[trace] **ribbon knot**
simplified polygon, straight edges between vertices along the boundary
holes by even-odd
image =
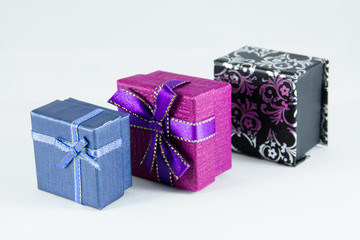
[[[190,165],[170,142],[172,137],[185,141],[195,143],[207,140],[215,135],[215,121],[214,116],[199,123],[191,123],[178,119],[170,118],[169,113],[174,103],[177,96],[173,89],[190,82],[179,80],[171,80],[158,85],[154,92],[154,105],[153,107],[142,97],[133,92],[120,87],[113,97],[108,101],[119,108],[119,111],[130,113],[130,126],[150,131],[150,140],[140,164],[150,172],[155,168],[158,181],[171,185],[173,184],[173,177],[177,180],[187,171]]]
[[[164,133],[164,128],[162,123],[154,120],[154,121],[151,122],[149,126],[150,130],[160,134],[161,135],[165,134]]]
[[[70,144],[60,139],[56,139],[58,144],[62,145],[63,149],[67,152],[69,152],[67,154],[58,165],[58,166],[62,168],[66,168],[75,158],[80,158],[78,159],[84,160],[88,162],[97,169],[101,170],[97,161],[96,161],[91,157],[89,156],[85,150],[85,148],[88,144],[88,142],[86,138],[82,138],[82,139],[76,142],[70,143]]]

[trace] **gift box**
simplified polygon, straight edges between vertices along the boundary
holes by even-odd
[[[160,71],[145,75],[137,75],[117,80],[118,92],[108,101],[118,107],[119,111],[130,113],[131,139],[132,173],[136,176],[160,182],[193,191],[199,191],[214,181],[216,176],[231,168],[231,84],[210,80]]]
[[[69,99],[62,101],[57,100],[31,112],[32,128],[38,185],[39,189],[73,200],[81,204],[90,206],[100,209],[124,195],[124,190],[131,186],[130,134],[129,118],[128,114],[117,112],[73,99]]]
[[[232,84],[232,149],[235,151],[284,164],[293,166],[307,158],[306,152],[319,143],[327,146],[327,131],[328,60],[254,47],[246,46],[238,50],[215,60],[214,74],[215,80],[226,82]]]

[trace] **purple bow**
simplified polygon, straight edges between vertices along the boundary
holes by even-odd
[[[169,112],[174,103],[177,96],[173,89],[189,82],[180,80],[171,80],[158,85],[154,92],[154,108],[144,98],[124,88],[120,88],[108,102],[118,107],[120,111],[130,113],[130,126],[151,131],[150,141],[146,151],[140,163],[144,167],[151,172],[155,166],[157,172],[157,176],[159,181],[167,184],[172,185],[172,176],[177,180],[187,171],[190,165],[175,148],[170,142],[169,138],[173,137],[180,140],[193,143],[201,142],[207,140],[215,135],[215,116],[200,122],[193,123],[170,117]]]

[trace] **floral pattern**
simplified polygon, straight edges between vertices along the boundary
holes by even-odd
[[[323,106],[321,120],[321,128],[320,143],[323,145],[327,145],[328,141],[328,129],[327,131],[328,125],[328,108],[327,104],[324,104]]]
[[[258,132],[261,128],[261,122],[258,118],[257,107],[256,103],[252,103],[247,98],[245,104],[241,103],[239,98],[236,103],[232,103],[232,132],[237,134],[240,137],[245,137],[253,147],[256,147],[256,136]]]
[[[259,92],[264,102],[261,106],[261,110],[264,114],[269,115],[272,122],[278,124],[283,122],[292,127],[296,127],[296,122],[290,122],[295,120],[294,116],[290,116],[291,120],[288,119],[286,113],[292,110],[294,113],[294,109],[291,109],[292,106],[296,105],[296,86],[292,80],[288,78],[284,75],[282,75],[277,72],[265,71],[270,76],[267,78],[263,78],[262,81],[264,84],[260,87]]]
[[[220,80],[229,82],[233,87],[232,90],[234,94],[239,93],[245,93],[250,96],[252,96],[253,92],[257,87],[253,85],[253,81],[257,80],[257,76],[253,76],[253,74],[255,70],[254,68],[248,68],[244,67],[240,70],[242,71],[236,70],[229,70],[225,69],[215,77],[215,80]]]
[[[307,156],[296,156],[297,141],[296,126],[297,89],[296,87],[298,79],[311,68],[321,61],[324,65],[323,90],[320,143],[327,144],[327,110],[328,60],[304,56],[260,48],[246,46],[234,52],[215,60],[215,80],[229,82],[232,86],[232,146],[233,150],[276,162],[294,166],[298,162]]]
[[[321,120],[321,127],[320,140],[320,144],[325,145],[329,144],[328,143],[328,87],[329,67],[329,61],[325,59],[317,59],[320,61],[324,64],[324,71],[322,93],[322,101]]]
[[[258,118],[258,113],[256,112],[257,108],[256,104],[251,102],[247,99],[245,104],[240,103],[242,102],[238,98],[238,104],[234,103],[232,104],[233,118],[232,116],[233,125],[237,132],[243,132],[247,134],[247,135],[251,135],[254,136],[261,128],[261,123],[259,119]]]
[[[291,136],[290,136],[288,141],[286,142],[280,142],[277,138],[274,130],[270,129],[269,132],[268,136],[266,140],[263,144],[260,145],[259,150],[260,153],[263,158],[269,160],[277,162],[281,162],[287,165],[293,165],[294,161],[296,158],[296,145],[297,143],[296,134],[292,128],[288,128],[288,130]]]
[[[290,69],[303,70],[310,66],[314,64],[312,57],[305,57],[300,59],[295,57],[294,59],[291,54],[287,53],[284,53],[279,55],[273,56],[264,57],[258,64],[258,65],[263,67],[266,66],[270,68],[276,69],[279,70],[285,70]]]

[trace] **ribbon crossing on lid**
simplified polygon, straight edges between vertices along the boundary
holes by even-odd
[[[185,172],[189,169],[190,165],[171,143],[171,138],[173,138],[192,143],[198,143],[207,140],[215,135],[215,116],[211,117],[200,122],[194,123],[170,117],[169,114],[177,96],[173,89],[188,83],[188,81],[176,80],[170,80],[157,86],[154,92],[154,106],[151,106],[146,99],[131,91],[124,88],[119,88],[117,92],[112,96],[108,102],[118,107],[119,111],[130,113],[130,126],[150,131],[150,140],[140,164],[146,168],[150,173],[155,167],[158,181],[171,185],[173,184],[173,178],[177,180],[182,177]]]
[[[65,169],[73,160],[74,164],[74,177],[75,199],[76,202],[82,204],[81,177],[81,160],[88,162],[91,165],[98,170],[101,170],[99,165],[96,159],[122,146],[122,140],[121,138],[110,143],[96,150],[87,148],[88,142],[86,138],[84,137],[80,139],[78,129],[79,125],[84,122],[98,115],[105,111],[102,109],[95,109],[95,110],[75,120],[70,124],[71,138],[71,142],[61,139],[39,133],[32,131],[32,137],[34,141],[42,142],[48,144],[52,145],[63,151],[67,153],[65,156],[58,164],[59,167]]]

